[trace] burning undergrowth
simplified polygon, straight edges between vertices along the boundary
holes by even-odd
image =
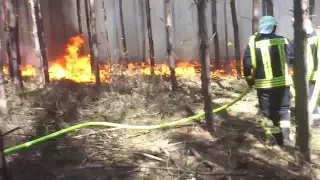
[[[83,180],[95,178],[109,179],[116,178],[122,179],[165,178],[174,179],[180,177],[186,179],[190,179],[197,176],[197,179],[207,179],[227,177],[233,171],[236,175],[248,178],[259,175],[263,178],[270,177],[276,178],[290,175],[295,176],[293,172],[280,167],[287,167],[288,161],[278,161],[279,157],[270,152],[276,151],[280,153],[285,153],[277,149],[269,149],[259,142],[255,133],[256,125],[248,119],[253,117],[255,112],[247,112],[247,109],[255,109],[254,94],[250,94],[226,112],[219,113],[215,116],[217,133],[217,137],[210,136],[205,130],[202,123],[196,121],[173,128],[158,130],[131,130],[107,128],[87,128],[76,131],[12,154],[8,158],[10,170],[17,179],[35,180],[40,179],[79,179]],[[22,129],[6,138],[6,146],[12,146],[28,140],[36,138],[80,122],[97,121],[104,121],[129,124],[157,124],[171,121],[190,116],[202,110],[203,104],[200,81],[198,77],[186,80],[180,77],[179,82],[180,89],[173,93],[170,88],[170,82],[166,77],[158,76],[153,77],[141,75],[139,76],[113,76],[111,82],[98,88],[90,84],[78,83],[68,80],[53,81],[46,89],[40,91],[28,90],[24,99],[20,100],[13,95],[8,96],[10,103],[11,111],[10,118],[5,120],[7,130],[21,125]],[[212,87],[215,107],[223,104],[238,96],[246,85],[244,81],[230,80],[216,80],[212,82]],[[26,87],[33,87],[30,83],[26,82]],[[239,119],[240,115],[244,120]],[[222,90],[225,95],[221,94]]]

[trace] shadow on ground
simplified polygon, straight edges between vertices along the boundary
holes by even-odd
[[[231,116],[226,111],[219,113],[220,118],[215,125],[215,136],[212,141],[208,141],[208,132],[205,139],[202,132],[198,132],[178,133],[171,135],[171,143],[176,143],[183,142],[184,148],[193,152],[195,151],[198,157],[198,162],[209,161],[214,171],[222,172],[226,172],[226,175],[221,176],[214,175],[210,176],[206,175],[199,175],[203,179],[228,179],[228,172],[247,172],[247,174],[236,175],[238,174],[231,175],[232,179],[242,180],[271,179],[275,180],[290,179],[312,179],[310,176],[306,177],[299,174],[299,169],[293,158],[285,157],[294,154],[295,150],[288,148],[281,148],[277,146],[274,147],[266,146],[263,141],[263,131],[251,120],[244,120]],[[203,125],[202,129],[206,129]]]

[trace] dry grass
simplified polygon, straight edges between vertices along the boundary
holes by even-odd
[[[299,174],[295,169],[295,150],[268,147],[261,143],[260,132],[253,120],[257,111],[255,93],[252,92],[241,101],[237,103],[229,109],[216,115],[215,120],[216,138],[207,133],[201,122],[193,122],[186,125],[173,128],[149,131],[142,131],[119,129],[97,128],[90,128],[82,129],[7,156],[8,164],[15,179],[33,180],[54,179],[77,179],[81,180],[104,179],[211,179],[222,179],[230,177],[234,179],[299,179]],[[2,130],[8,130],[20,125],[21,129],[6,137],[6,148],[80,122],[95,121],[104,121],[129,124],[156,124],[175,120],[187,117],[201,111],[203,107],[199,79],[179,80],[180,89],[175,92],[171,92],[169,80],[164,77],[134,76],[114,76],[112,82],[99,88],[88,84],[80,84],[66,80],[52,82],[45,90],[38,90],[32,81],[25,82],[27,96],[21,99],[14,94],[9,83],[7,88],[10,110],[10,116],[2,118]],[[245,87],[245,82],[234,80],[214,80],[212,86],[215,108],[238,96]],[[318,158],[316,152],[313,158]]]

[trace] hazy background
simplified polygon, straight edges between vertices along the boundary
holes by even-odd
[[[50,60],[53,60],[64,53],[65,44],[67,43],[69,38],[78,34],[78,25],[76,5],[76,0],[40,0],[43,17],[45,36],[47,51]],[[197,9],[193,0],[173,0],[173,12],[175,56],[193,59],[197,59],[199,46],[198,39]],[[128,54],[129,61],[138,61],[149,56],[149,52],[146,23],[144,0],[123,0],[124,25],[127,40]],[[164,0],[150,0],[151,6],[151,13],[155,53],[157,63],[166,60],[166,44],[165,23],[161,19],[166,19],[165,14]],[[19,0],[20,4],[20,38],[21,54],[23,63],[35,63],[35,56],[33,47],[32,28],[32,21],[30,17],[30,8],[27,0]],[[104,0],[107,12],[108,31],[112,60],[116,62],[119,58],[119,44],[121,37],[121,32],[119,26],[119,4],[118,0]],[[241,49],[242,54],[251,34],[252,0],[236,0],[237,16],[239,25]],[[291,39],[293,35],[293,31],[291,23],[292,14],[289,10],[293,8],[292,0],[274,0],[274,14],[279,22],[277,33]],[[99,48],[99,57],[101,62],[106,62],[106,50],[105,25],[102,4],[103,0],[96,0],[96,5],[97,29]],[[218,16],[218,30],[220,41],[221,57],[225,58],[225,44],[223,8],[224,0],[218,0],[217,8]],[[229,0],[228,1],[228,40],[233,43],[233,30]],[[87,35],[85,17],[84,4],[84,0],[81,1],[82,27],[85,36]],[[209,34],[212,35],[211,14],[211,1],[207,10],[208,20]],[[234,58],[234,46],[229,47],[230,58]],[[213,41],[210,47],[210,54],[214,57]],[[314,11],[320,12],[320,6],[319,3]],[[320,19],[316,16],[316,24],[319,24]],[[3,23],[1,23],[1,29],[3,29]]]

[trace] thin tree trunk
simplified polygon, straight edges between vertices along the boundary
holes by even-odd
[[[48,60],[46,51],[46,47],[44,37],[44,32],[43,21],[41,11],[40,2],[39,0],[35,0],[35,14],[37,29],[38,36],[40,48],[42,60],[43,71],[44,75],[44,79],[46,84],[50,82],[48,68]]]
[[[151,7],[150,9],[150,4],[149,0],[146,0],[146,13],[147,21],[148,35],[149,43],[150,59],[150,63],[151,73],[153,76],[154,72],[155,61],[154,46],[152,30],[151,20],[150,11]]]
[[[229,51],[228,40],[229,42],[228,37],[228,27],[227,10],[227,1],[225,0],[224,3],[224,18],[225,28],[224,26],[225,30],[225,52],[226,50],[225,58],[224,67],[227,73],[229,74],[231,70],[230,68],[229,57]]]
[[[213,133],[213,116],[212,112],[213,108],[212,101],[211,84],[210,79],[210,67],[209,46],[208,30],[207,21],[207,17],[206,12],[207,4],[207,0],[198,0],[197,8],[198,12],[198,23],[199,27],[200,45],[200,51],[201,71],[202,91],[204,99],[204,107],[206,124],[207,128],[210,133]]]
[[[91,13],[89,8],[90,8],[89,6],[90,0],[84,0],[85,6],[86,22],[87,26],[88,38],[89,49],[90,57],[94,57],[92,50],[92,33],[90,22],[91,24]],[[94,61],[93,63],[94,59],[92,58],[90,59],[91,71],[94,72]]]
[[[7,103],[6,93],[5,86],[5,82],[3,68],[3,60],[1,55],[0,57],[0,113],[4,115],[8,114],[9,113]],[[0,46],[0,50],[1,52],[1,48]],[[1,43],[0,45],[1,47]]]
[[[6,48],[7,56],[8,66],[9,74],[11,78],[14,78],[14,74],[12,61],[11,50],[10,40],[8,39],[6,43]],[[9,34],[8,35],[9,37]]]
[[[4,75],[3,68],[3,56],[0,55],[0,113],[4,115],[7,115],[9,113],[7,104],[7,100],[6,95]],[[0,43],[0,52],[2,52],[2,43]],[[0,1],[0,4],[4,2],[1,2],[1,0]],[[3,39],[5,38],[0,38]]]
[[[8,9],[8,13],[9,19],[8,17],[9,25],[9,36],[10,50],[13,69],[14,78],[14,82],[16,86],[16,91],[20,93],[24,92],[23,91],[23,87],[21,71],[20,66],[21,61],[19,45],[19,16],[16,16],[16,13],[20,11],[19,10],[17,0],[8,0],[7,11]]]
[[[214,39],[215,53],[215,66],[218,70],[219,69],[221,68],[220,57],[220,52],[219,39],[219,35],[217,31],[217,0],[212,0],[212,4],[211,8],[212,14],[212,29],[213,33],[215,33]]]
[[[108,28],[107,17],[107,13],[105,5],[104,0],[101,2],[103,3],[102,6],[103,4],[104,18],[105,28],[106,32],[105,33],[106,39],[107,55],[109,66],[109,72],[111,72],[111,65],[112,67],[111,57],[110,46],[109,41]]]
[[[54,0],[58,2],[55,2],[59,4],[57,5],[60,6],[60,13],[62,14],[59,14],[63,17],[61,19],[62,24],[63,36],[64,38],[62,39],[66,42],[64,43],[67,43],[68,33],[66,27],[66,22],[64,17],[65,15],[63,7],[65,6],[64,2],[68,3],[68,1],[64,0]]]
[[[37,0],[31,0],[29,1],[30,5],[31,15],[33,22],[33,33],[35,49],[37,62],[37,69],[38,81],[40,88],[44,88],[45,84],[45,78],[43,64],[43,59],[40,48],[40,44],[38,34],[39,29],[38,28],[37,22],[36,13],[36,4],[38,3]]]
[[[80,0],[76,0],[77,14],[78,21],[78,25],[79,33],[82,34],[83,33],[81,19],[81,1]]]
[[[3,0],[2,4],[4,13],[3,12],[4,16],[4,23],[5,31],[7,31],[8,33],[9,29],[8,19],[7,4],[7,0]]]
[[[8,65],[9,74],[11,78],[14,78],[13,67],[12,62],[10,43],[9,38],[3,38],[7,40],[3,41],[5,42],[6,46],[7,57]],[[3,12],[4,16],[4,29],[6,33],[9,37],[9,28],[8,17],[7,4],[7,0],[3,0],[2,3],[2,5],[4,13]]]
[[[313,24],[315,24],[315,0],[309,0],[309,12],[310,18]]]
[[[90,51],[91,51],[93,56],[91,56],[91,62],[94,62],[95,76],[96,85],[100,86],[100,80],[99,63],[98,52],[97,41],[96,24],[95,6],[95,0],[90,0],[90,4],[91,20],[91,26],[92,34],[91,41],[92,43]]]
[[[261,1],[262,5],[262,15],[265,16],[267,15],[267,0],[263,0]]]
[[[260,9],[260,0],[252,0],[252,6],[253,4],[252,9],[252,34],[253,34],[257,32],[258,32],[259,27],[259,23]]]
[[[234,44],[235,48],[236,62],[237,78],[240,79],[241,79],[241,60],[240,47],[239,32],[239,28],[237,18],[236,11],[235,0],[230,0],[230,5],[232,18],[234,33]]]
[[[274,12],[273,7],[274,9],[273,3],[274,5],[273,0],[266,0],[266,7],[267,15],[272,16],[274,16]]]
[[[122,0],[119,0],[119,4],[120,20],[120,25],[122,37],[121,36],[122,41],[123,53],[122,51],[121,56],[123,63],[123,64],[127,69],[128,67],[127,48],[125,32],[124,21],[123,17],[123,13]]]
[[[307,97],[308,96],[309,86],[307,75],[307,68],[305,59],[306,57],[305,47],[305,43],[299,43],[301,42],[305,42],[306,38],[306,33],[303,27],[304,16],[303,14],[305,9],[303,9],[303,4],[302,0],[296,0],[294,7],[294,17],[295,21],[294,26],[294,41],[295,39],[294,48],[294,60],[293,64],[294,72],[294,82],[296,87],[296,95],[295,97],[297,126],[297,134],[296,138],[297,144],[304,158],[300,160],[301,164],[304,161],[311,161],[310,154],[310,138],[309,140],[310,134],[309,125],[311,114],[309,107],[309,101]]]
[[[3,136],[2,131],[0,131],[0,180],[12,180],[12,177],[10,175],[8,170],[7,169],[5,156],[4,151],[4,139],[3,141],[4,134]]]
[[[146,33],[145,28],[146,30],[145,23],[145,17],[146,17],[144,9],[145,9],[144,6],[144,4],[145,0],[140,0],[141,10],[141,21],[142,19],[141,23],[142,27],[141,26],[142,30],[142,50],[143,56],[142,58],[144,62],[147,62],[146,57]]]
[[[173,39],[172,34],[173,36],[172,23],[172,2],[171,0],[167,0],[165,1],[166,5],[167,23],[166,29],[167,37],[167,50],[169,63],[171,75],[172,90],[174,91],[177,90],[178,87],[177,80],[175,72],[175,65],[173,53]]]

